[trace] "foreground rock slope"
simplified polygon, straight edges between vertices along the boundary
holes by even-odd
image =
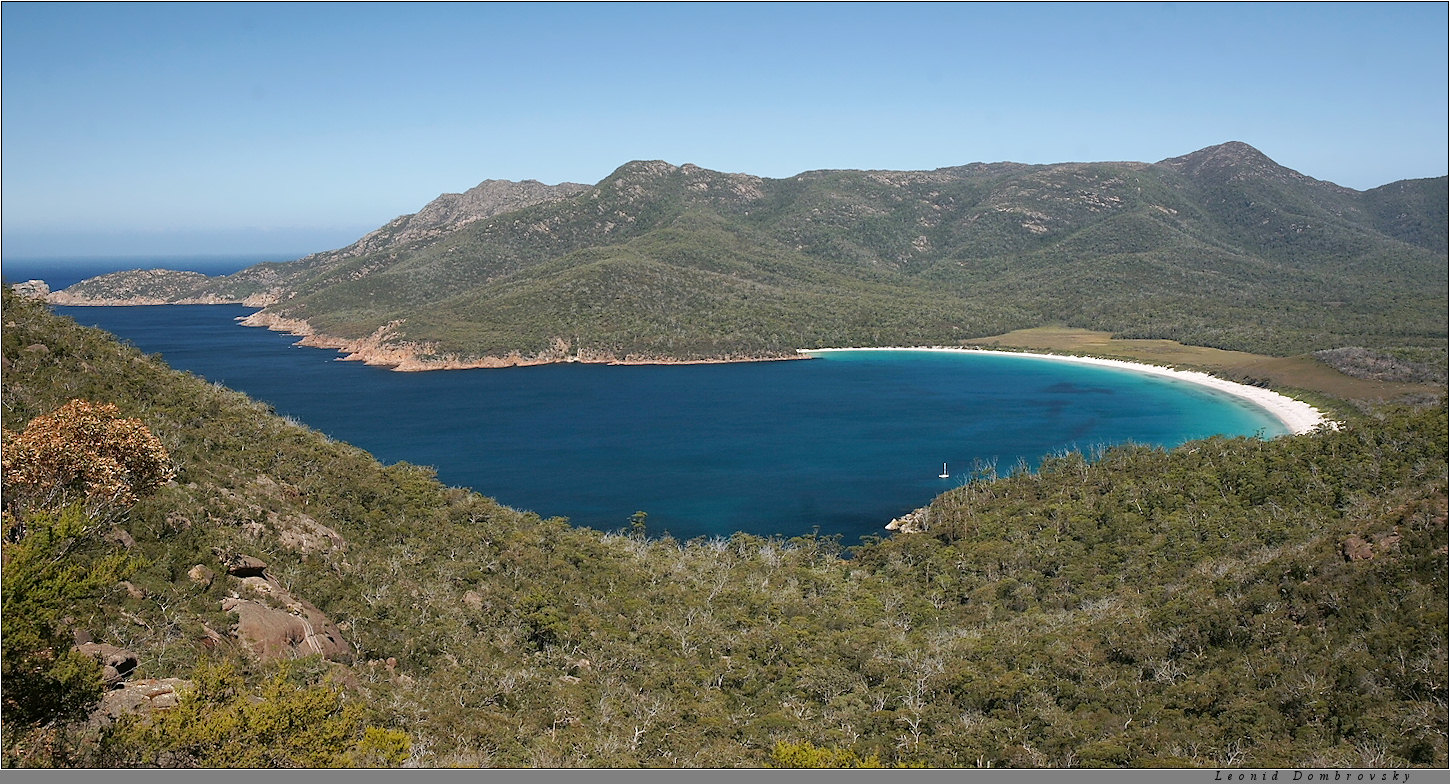
[[[745,535],[689,542],[591,530],[505,508],[470,490],[444,487],[424,467],[390,465],[271,414],[266,406],[163,365],[5,291],[2,416],[9,432],[77,397],[114,405],[152,430],[175,461],[175,478],[66,548],[65,567],[118,557],[134,565],[113,584],[55,605],[56,653],[80,644],[95,661],[95,695],[47,719],[16,718],[16,648],[26,642],[15,547],[45,520],[6,518],[4,757],[7,765],[265,767],[361,766],[710,767],[871,763],[936,767],[1445,767],[1447,759],[1446,408],[1378,410],[1336,430],[1272,440],[1211,438],[1169,452],[1141,447],[1049,457],[1037,473],[973,480],[910,516],[913,530],[843,552],[833,538],[766,539]],[[241,601],[276,614],[275,637],[252,636]]]

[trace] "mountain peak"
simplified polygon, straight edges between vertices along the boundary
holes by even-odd
[[[1314,183],[1346,192],[1350,190],[1333,184],[1316,180],[1279,164],[1251,145],[1240,141],[1229,141],[1177,157],[1165,159],[1155,164],[1173,169],[1192,179],[1203,179],[1224,182],[1241,182],[1247,180],[1268,180],[1282,182]]]
[[[631,177],[657,177],[672,174],[680,170],[680,167],[663,160],[633,160],[618,167],[607,179]]]
[[[1266,167],[1283,168],[1263,153],[1249,144],[1239,141],[1229,141],[1224,143],[1204,148],[1186,155],[1165,159],[1157,163],[1194,175],[1200,171],[1240,167],[1262,168]]]

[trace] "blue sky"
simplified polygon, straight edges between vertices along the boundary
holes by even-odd
[[[778,178],[818,168],[927,169],[979,161],[1157,160],[1237,139],[1306,174],[1358,189],[1447,173],[1447,4],[495,4],[7,4],[3,5],[3,222],[5,255],[306,253],[341,246],[392,218],[488,178],[594,183],[627,161],[643,157]]]

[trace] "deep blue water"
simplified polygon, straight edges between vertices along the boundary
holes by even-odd
[[[175,366],[244,392],[333,437],[365,448],[382,460],[435,466],[443,482],[475,489],[512,506],[602,529],[620,529],[637,509],[648,513],[649,531],[683,537],[726,535],[738,530],[763,535],[842,534],[848,544],[965,480],[975,460],[1010,470],[1020,458],[1034,466],[1044,454],[1128,441],[1169,446],[1215,433],[1278,435],[1284,429],[1265,413],[1215,391],[1123,371],[1025,358],[930,352],[843,352],[815,360],[708,365],[648,366],[557,365],[489,370],[401,373],[338,360],[335,351],[294,346],[297,338],[233,323],[251,310],[235,306],[56,308],[84,324],[101,326]],[[951,478],[939,480],[942,462],[949,463]]]

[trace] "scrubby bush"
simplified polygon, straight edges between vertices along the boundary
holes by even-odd
[[[3,433],[3,540],[0,544],[0,582],[3,586],[3,713],[7,758],[39,764],[64,763],[64,745],[49,741],[43,727],[83,719],[102,692],[101,668],[91,656],[73,649],[65,616],[87,600],[125,577],[134,564],[102,540],[115,516],[136,502],[138,496],[173,477],[169,454],[140,420],[120,418],[117,407],[74,399],[51,414],[34,418],[20,434]]]
[[[412,744],[406,733],[368,725],[366,704],[350,698],[333,684],[312,681],[292,665],[283,664],[257,688],[248,687],[242,675],[230,663],[202,661],[193,674],[195,686],[184,693],[177,708],[143,717],[126,717],[104,738],[102,756],[108,765],[201,768],[308,768],[398,766],[408,759]]]
[[[54,508],[69,502],[83,501],[94,509],[130,506],[139,494],[171,479],[175,473],[167,450],[140,420],[121,417],[117,406],[75,399],[50,414],[33,418],[21,434],[4,433],[3,462],[6,508],[14,512],[24,507]]]

